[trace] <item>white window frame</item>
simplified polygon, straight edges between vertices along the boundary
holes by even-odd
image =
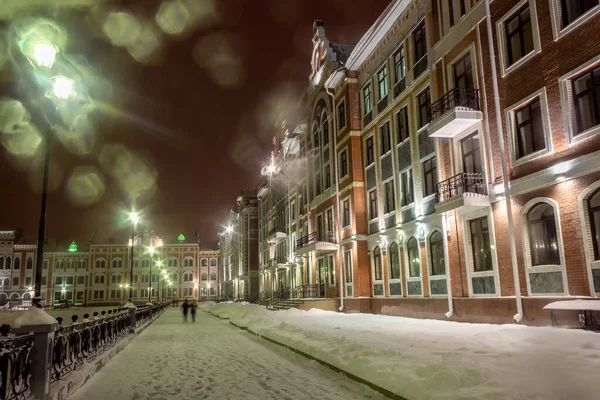
[[[463,242],[467,273],[469,297],[480,298],[501,297],[501,287],[499,279],[498,265],[496,249],[495,229],[493,215],[490,207],[488,207],[463,215],[463,232],[469,235]],[[492,271],[482,271],[478,272],[472,271],[472,254],[471,241],[470,237],[471,233],[469,223],[472,220],[486,216],[488,220],[488,227],[490,234],[490,244],[492,256]],[[474,294],[472,286],[472,278],[481,277],[487,277],[490,276],[494,277],[495,294]]]
[[[361,88],[360,95],[361,111],[362,109],[361,115],[361,119],[363,122],[363,126],[367,126],[364,123],[364,116],[366,116],[369,112],[373,113],[376,102],[374,102],[374,93],[372,85],[372,81],[370,78],[365,85]],[[371,110],[368,112],[366,111],[365,102],[364,90],[367,86],[371,86]]]
[[[370,200],[370,193],[374,191],[379,192],[378,191],[378,187],[376,186],[372,189],[367,191],[367,208],[368,222],[369,224],[374,222],[379,219],[380,209],[380,202],[379,193],[378,193],[377,194],[377,215],[372,217],[371,213]]]
[[[386,198],[382,199],[383,207],[382,211],[384,220],[387,217],[397,213],[399,203],[398,203],[396,182],[394,174],[391,177],[381,183],[382,191],[383,194]],[[394,186],[393,188],[394,200],[394,210],[390,211],[386,213],[385,206],[387,204],[387,195],[386,184],[392,181]]]
[[[435,281],[442,280],[447,283],[447,277],[448,273],[446,260],[444,260],[444,269],[445,273],[442,275],[432,275],[432,271],[433,265],[431,258],[431,253],[430,238],[434,233],[439,232],[442,236],[442,246],[444,247],[444,242],[443,237],[444,233],[442,229],[438,227],[432,227],[426,236],[425,240],[426,252],[426,257],[428,273],[429,289],[429,293],[430,297],[439,297],[444,298],[448,297],[448,294],[433,294],[431,290],[431,281]],[[444,252],[444,259],[446,256],[446,249],[443,248]]]
[[[388,63],[386,58],[386,61],[377,69],[375,74],[375,78],[377,89],[377,98],[376,102],[379,106],[379,102],[385,98],[389,97],[390,90],[389,69]],[[379,78],[379,74],[385,70],[386,75],[385,80],[385,84],[387,92],[383,97],[380,92]],[[383,111],[378,109],[378,113],[382,113],[380,112]]]
[[[379,159],[380,159],[389,154],[393,152],[394,148],[394,141],[393,122],[389,116],[384,119],[378,122],[377,129],[377,141],[375,155],[379,154]],[[387,124],[388,125],[389,141],[389,150],[385,153],[381,152],[382,139],[381,134],[382,127]]]
[[[509,148],[511,167],[519,166],[553,152],[553,148],[552,133],[549,114],[547,94],[546,86],[540,89],[505,109],[506,128],[508,133]],[[541,115],[546,148],[517,159],[516,157],[517,151],[517,131],[515,130],[516,122],[516,112],[521,108],[537,98],[540,99]]]
[[[346,106],[346,100],[344,95],[341,100],[336,104],[335,111],[335,116],[337,123],[337,130],[336,134],[337,134],[347,129],[348,125],[348,110]],[[343,126],[341,126],[339,116],[339,108],[343,103],[344,111],[344,116],[345,120]]]
[[[385,248],[378,243],[371,252],[370,258],[371,264],[372,286],[371,290],[374,298],[386,298],[385,277],[385,267],[383,261],[383,257],[385,253]],[[379,247],[380,252],[381,274],[381,280],[376,280],[375,275],[374,250]],[[379,283],[383,289],[382,295],[375,295],[374,286]]]
[[[594,192],[600,188],[600,180],[593,183],[584,190],[579,197],[578,202],[582,230],[584,237],[584,248],[587,270],[590,294],[596,297],[600,297],[600,291],[596,293],[594,285],[592,270],[600,269],[600,260],[594,260],[594,252],[592,242],[591,220],[588,211],[588,203],[589,199]]]
[[[522,238],[522,250],[526,274],[528,295],[533,297],[564,296],[568,296],[569,294],[564,248],[562,234],[560,212],[558,204],[552,199],[545,197],[537,197],[528,201],[522,208],[520,212],[520,219],[522,230],[521,234]],[[529,234],[527,214],[532,208],[540,203],[544,203],[553,207],[555,218],[559,251],[560,265],[532,266],[529,243]],[[531,292],[530,281],[529,275],[532,273],[547,273],[550,272],[561,272],[563,283],[563,293],[539,293],[535,294]]]
[[[600,133],[600,124],[574,136],[576,121],[575,111],[572,96],[572,88],[571,83],[573,78],[581,74],[587,70],[598,67],[600,64],[600,54],[592,59],[580,66],[559,78],[559,85],[563,114],[563,118],[565,125],[565,129],[566,139],[568,144],[573,144]]]
[[[341,223],[343,231],[344,230],[351,229],[353,225],[352,220],[353,213],[352,210],[352,202],[351,195],[349,195],[343,198],[342,199],[340,204],[341,206],[341,213],[342,219]],[[344,210],[343,205],[346,200],[348,200],[349,204],[349,223],[348,225],[344,225]]]
[[[345,294],[347,298],[348,297],[354,297],[354,284],[353,261],[353,253],[352,249],[347,249],[349,250],[344,249],[343,254],[343,262],[342,262],[344,270],[344,286],[346,290]],[[350,264],[349,268],[351,276],[351,281],[349,284],[347,281],[348,269],[346,263],[346,254],[350,252],[350,258],[349,256]],[[348,290],[349,286],[352,290],[352,296],[348,296]]]
[[[436,196],[437,189],[437,185],[440,181],[440,172],[438,167],[438,163],[439,159],[436,159],[435,163],[436,173],[436,180],[434,190],[432,194],[425,195],[425,177],[424,175],[425,171],[423,167],[424,163],[432,159],[437,157],[437,151],[420,160],[420,163],[419,163],[421,171],[420,182],[421,180],[421,191],[422,203],[428,201]],[[414,175],[413,178],[414,181]]]
[[[413,117],[411,113],[411,109],[410,98],[406,98],[403,102],[396,106],[392,112],[394,121],[392,125],[395,129],[393,139],[396,148],[408,141],[411,143],[411,150],[412,150],[413,129],[416,126],[412,120]],[[408,138],[401,142],[398,142],[398,134],[400,128],[398,122],[398,115],[403,108],[407,109],[408,122],[409,128],[409,133]],[[411,164],[412,166],[412,159],[413,151],[411,151]]]
[[[421,251],[421,241],[416,233],[415,234],[406,236],[402,247],[404,251],[405,266],[406,292],[406,297],[411,298],[424,298],[423,277],[423,265]],[[410,264],[409,253],[407,244],[412,237],[417,241],[418,247],[419,260],[420,270],[420,277],[410,277]],[[419,295],[410,294],[408,288],[408,282],[419,282],[421,287],[421,294]]]
[[[538,24],[538,20],[536,4],[536,0],[523,0],[518,3],[509,11],[496,23],[498,47],[500,55],[501,75],[504,77],[524,64],[541,52],[541,43]],[[534,49],[510,66],[507,65],[508,61],[507,47],[504,45],[507,43],[505,35],[504,25],[507,21],[509,19],[514,16],[516,12],[520,10],[527,3],[530,10],[530,17],[532,26],[532,30]]]
[[[420,113],[419,104],[419,96],[427,90],[429,91],[430,99],[430,106],[434,100],[432,95],[430,86],[429,82],[425,82],[424,84],[412,91],[412,97],[414,108],[413,112],[408,114],[412,116],[413,121],[408,120],[412,127],[416,128],[416,130],[413,129],[415,134],[418,139],[418,134],[427,129],[431,125],[431,120],[422,127],[419,128],[419,111]]]
[[[387,290],[390,298],[402,298],[404,295],[404,289],[402,286],[402,266],[401,251],[402,247],[401,243],[395,241],[391,241],[388,245],[386,249],[386,257],[387,271],[388,281]],[[389,248],[394,244],[396,244],[398,248],[399,275],[399,278],[392,279],[391,276],[392,265],[391,264],[391,258],[389,254]],[[401,295],[392,295],[390,285],[393,283],[400,283],[401,287]]]
[[[106,259],[102,257],[100,257],[95,260],[94,267],[97,269],[101,269],[106,268]],[[103,261],[104,262],[104,266],[98,266],[100,263],[101,265]]]
[[[454,88],[454,68],[456,63],[460,60],[469,52],[471,61],[473,77],[473,85],[474,89],[479,89],[479,72],[477,67],[478,63],[476,50],[475,43],[473,42],[463,50],[448,63],[447,68],[447,83],[448,83],[446,92]],[[480,101],[483,102],[483,96],[480,96]]]
[[[554,40],[556,41],[562,38],[562,37],[575,30],[579,27],[584,24],[600,12],[600,3],[596,6],[586,12],[579,17],[566,27],[561,30],[561,19],[560,17],[562,12],[560,2],[560,0],[550,0],[551,12],[551,16]]]

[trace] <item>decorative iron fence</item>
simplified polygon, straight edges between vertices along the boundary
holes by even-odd
[[[310,284],[284,288],[274,291],[266,291],[261,293],[260,296],[259,304],[264,305],[268,308],[287,308],[295,306],[302,303],[306,299],[333,299],[339,297],[339,286],[335,283],[325,283],[321,284]]]
[[[461,196],[464,194],[470,194],[483,196],[488,195],[487,187],[483,173],[460,173],[437,184],[437,192],[436,196],[438,204],[457,196]]]
[[[459,107],[476,111],[480,111],[479,93],[479,89],[473,89],[453,88],[436,101],[430,105],[430,112],[431,120],[433,121],[444,116],[447,112]]]
[[[25,399],[30,389],[30,375],[31,353],[34,343],[34,335],[30,334],[12,338],[8,337],[10,330],[10,326],[5,324],[0,327],[0,333],[2,336],[0,343],[0,376],[1,380],[0,387],[0,400]]]
[[[326,242],[336,244],[337,242],[335,236],[335,232],[329,231],[317,231],[309,234],[301,238],[297,239],[296,248],[299,249],[318,242]]]

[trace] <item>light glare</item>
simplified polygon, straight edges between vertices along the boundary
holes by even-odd
[[[70,79],[63,76],[59,76],[54,78],[54,94],[56,98],[63,99],[67,99],[72,95],[74,82]]]
[[[38,43],[34,45],[34,57],[38,66],[42,67],[51,68],[54,62],[57,52],[57,48],[47,43]]]

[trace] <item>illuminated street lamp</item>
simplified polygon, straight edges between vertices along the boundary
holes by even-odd
[[[131,246],[130,263],[130,271],[129,282],[133,282],[133,273],[134,257],[135,235],[135,228],[138,223],[140,219],[138,214],[135,212],[129,212],[129,219],[132,224]],[[129,289],[129,302],[132,303],[132,295],[133,285]]]
[[[34,59],[38,67],[42,67],[51,68],[55,60],[58,51],[56,47],[49,43],[36,43],[34,46]]]

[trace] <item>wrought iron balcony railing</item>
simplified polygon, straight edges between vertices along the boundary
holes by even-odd
[[[317,231],[309,234],[297,240],[297,244],[296,248],[299,249],[318,242],[326,242],[336,244],[335,232],[329,231]]]
[[[430,110],[431,120],[434,121],[439,118],[440,118],[449,111],[459,107],[476,111],[480,111],[479,93],[479,89],[473,89],[453,88],[432,104],[430,106]]]
[[[483,173],[460,173],[437,184],[437,203],[443,202],[458,196],[461,196],[465,194],[469,194],[483,196],[487,196],[488,194],[487,187]]]
[[[278,232],[283,232],[284,234],[287,230],[282,227],[277,226],[272,228],[268,231],[268,236],[274,235],[274,234]]]

